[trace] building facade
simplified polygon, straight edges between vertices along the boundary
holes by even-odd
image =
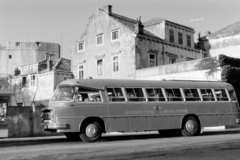
[[[74,77],[71,71],[71,61],[67,59],[63,58],[56,60],[52,60],[53,55],[48,53],[47,53],[45,59],[34,64],[19,66],[20,70],[19,74],[11,78],[11,83],[13,90],[13,95],[11,98],[11,105],[14,106],[18,105],[25,106],[31,106],[37,102],[42,104],[45,100],[44,106],[51,97],[57,85],[61,82],[65,80],[74,78]]]
[[[199,38],[199,42],[198,45],[212,57],[219,56],[217,55],[223,54],[227,56],[232,57],[240,58],[240,21],[238,21],[219,30],[212,33],[208,32],[207,33],[205,36]]]
[[[136,20],[116,14],[112,12],[112,6],[108,5],[102,9],[98,9],[97,12],[90,17],[86,29],[77,41],[72,48],[71,55],[72,64],[71,68],[76,78],[82,79],[90,76],[94,78],[132,79],[136,79],[136,70],[140,69],[153,67],[180,62],[198,59],[206,56],[206,53],[196,48],[194,42],[194,31],[192,28],[169,21],[164,19],[158,18],[153,19],[146,22],[142,23],[140,18]]]
[[[33,64],[38,62],[44,59],[47,52],[53,55],[52,58],[53,60],[61,58],[60,57],[60,45],[55,43],[39,42],[7,42],[7,46],[0,46],[0,77],[8,77],[9,75],[13,75],[15,69],[20,67],[21,66]]]

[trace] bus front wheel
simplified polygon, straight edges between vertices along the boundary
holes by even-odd
[[[98,140],[101,136],[102,134],[102,130],[101,125],[97,122],[99,121],[88,121],[83,124],[82,132],[81,130],[80,134],[80,138],[85,142],[94,142]]]
[[[198,125],[200,125],[198,121],[195,117],[189,117],[185,119],[183,123],[182,131],[181,132],[183,136],[193,136],[198,135],[200,131],[200,126]]]

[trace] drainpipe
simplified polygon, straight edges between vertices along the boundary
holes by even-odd
[[[162,55],[163,65],[165,65],[165,56],[164,58],[165,52],[164,43],[162,43]]]

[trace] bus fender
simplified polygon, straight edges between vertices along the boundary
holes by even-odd
[[[184,116],[181,121],[181,128],[183,128],[183,123],[186,118],[191,117],[195,117],[197,120],[199,124],[200,133],[202,133],[201,121],[198,115],[194,114],[188,114]]]
[[[91,121],[95,120],[99,122],[101,124],[102,128],[102,132],[105,133],[106,133],[106,124],[102,118],[98,117],[90,116],[92,117],[87,117],[82,120],[79,125],[79,130],[81,133],[81,129],[83,128],[81,128],[83,123],[85,123],[87,121]]]

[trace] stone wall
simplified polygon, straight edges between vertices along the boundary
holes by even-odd
[[[40,127],[41,120],[41,116],[40,118],[41,113],[41,109],[44,107],[36,107],[35,111],[34,113],[32,107],[24,107],[8,106],[7,120],[8,126],[8,137],[27,137],[44,136],[59,135],[59,133],[48,132],[44,131],[43,127],[41,125]]]

